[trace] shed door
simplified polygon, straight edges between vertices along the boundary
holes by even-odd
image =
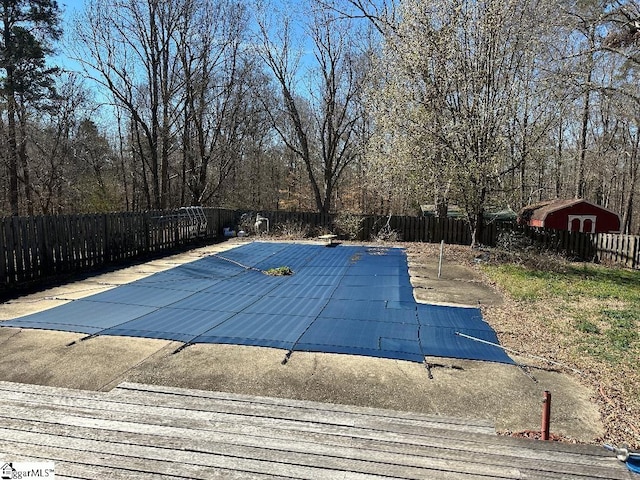
[[[574,231],[591,233],[595,233],[596,215],[568,215],[568,231]]]
[[[581,219],[579,218],[573,217],[575,218],[570,218],[569,227],[569,231],[581,231]]]
[[[586,218],[583,223],[583,226],[582,231],[588,233],[594,233],[595,231],[595,217],[594,219],[590,218]]]

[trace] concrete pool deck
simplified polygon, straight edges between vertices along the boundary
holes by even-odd
[[[107,391],[124,381],[229,392],[385,408],[492,421],[497,429],[513,431],[539,429],[542,392],[549,389],[553,395],[552,432],[591,443],[603,433],[597,408],[589,399],[589,391],[572,378],[562,373],[534,370],[535,381],[518,367],[485,362],[430,358],[432,379],[424,365],[412,362],[335,354],[294,352],[286,364],[282,363],[285,352],[278,349],[228,345],[194,345],[174,353],[182,343],[162,340],[100,336],[80,342],[83,334],[11,328],[0,328],[0,380],[81,389]],[[6,320],[56,306],[72,299],[81,298],[244,243],[238,239],[98,275],[13,299],[0,305],[0,320]],[[438,303],[474,305],[500,301],[499,296],[479,281],[471,282],[473,271],[460,265],[444,265],[442,279],[433,278],[434,263],[409,254],[411,277],[417,299]]]

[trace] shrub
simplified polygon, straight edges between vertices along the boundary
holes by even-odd
[[[401,241],[402,239],[401,235],[396,231],[391,228],[390,224],[391,216],[389,216],[386,221],[385,225],[378,229],[378,231],[373,234],[373,239],[377,242],[394,242]]]
[[[334,221],[335,233],[349,240],[355,240],[361,238],[363,219],[361,215],[346,213],[340,213],[335,217]]]
[[[301,222],[289,221],[285,222],[277,225],[274,229],[277,235],[282,237],[286,239],[298,239],[309,238],[312,234],[310,226]]]

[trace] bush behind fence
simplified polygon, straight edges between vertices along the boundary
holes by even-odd
[[[176,212],[145,212],[0,218],[0,290],[31,283],[53,276],[90,270],[111,264],[155,255],[177,248],[212,240],[221,235],[224,227],[237,228],[242,212],[216,208],[205,208],[204,212],[207,219],[206,230],[195,236],[192,226]],[[350,215],[346,223],[344,215],[278,211],[261,213],[270,220],[271,231],[280,231],[293,224],[301,225],[311,236],[328,232],[340,233],[343,238],[370,241],[385,236],[401,241],[471,245],[471,233],[467,222],[459,219],[426,217],[360,215]],[[528,237],[542,249],[565,254],[575,259],[592,260],[621,265],[631,268],[640,268],[640,237],[615,234],[593,234],[525,228],[510,224],[490,223],[484,229],[479,242],[493,247],[501,233],[517,231]]]

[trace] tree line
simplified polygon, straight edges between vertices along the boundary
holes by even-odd
[[[466,213],[474,232],[482,229],[486,210],[509,207],[516,211],[526,204],[554,198],[582,197],[621,214],[625,233],[640,233],[640,214],[636,208],[640,138],[640,3],[636,0],[503,0],[305,0],[298,2],[263,0],[90,0],[67,26],[62,44],[61,9],[54,0],[7,0],[0,5],[0,94],[1,182],[0,215],[22,215],[176,208],[185,205],[221,206],[233,209],[343,211],[384,214],[417,213],[419,204],[433,204],[438,215],[445,215],[449,205],[456,204]],[[55,66],[53,52],[64,51],[67,63]]]

